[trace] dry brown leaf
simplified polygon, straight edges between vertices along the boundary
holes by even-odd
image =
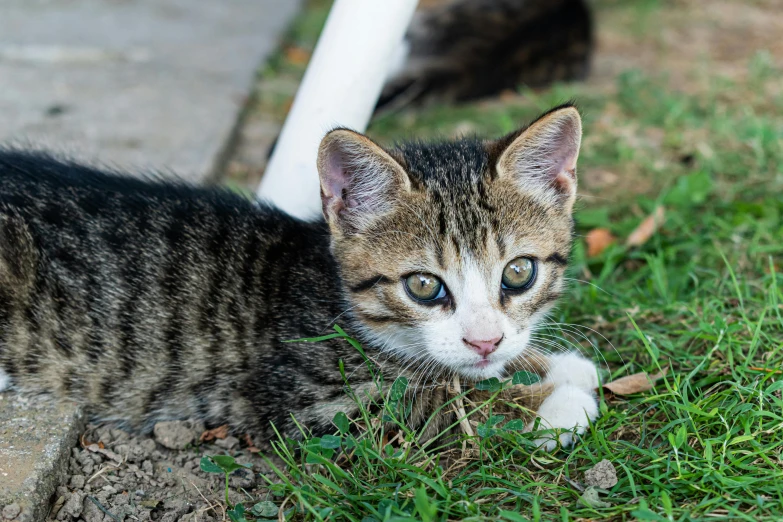
[[[397,441],[400,436],[400,432],[392,430],[388,431],[385,431],[382,440],[382,445],[384,447]]]
[[[640,246],[647,242],[663,223],[665,216],[664,208],[662,206],[658,206],[653,213],[642,221],[628,237],[626,243],[627,246],[632,247]]]
[[[249,433],[245,433],[242,437],[242,438],[245,443],[247,447],[247,451],[251,452],[252,453],[260,453],[261,450],[255,446]]]
[[[668,372],[668,368],[664,368],[661,372],[650,376],[646,372],[642,372],[620,378],[611,382],[603,384],[603,388],[617,395],[623,396],[647,391],[653,389],[656,381],[665,376]]]
[[[310,52],[300,47],[293,46],[286,48],[285,53],[286,59],[290,62],[296,65],[302,65],[307,64],[310,58],[311,54]]]
[[[616,239],[607,228],[597,228],[590,231],[586,234],[585,239],[587,246],[587,253],[588,257],[594,257],[599,255],[607,248],[616,241]]]
[[[84,449],[88,448],[89,446],[96,445],[101,449],[105,449],[105,445],[102,441],[94,442],[90,442],[90,441],[86,439],[86,432],[81,435],[79,440],[80,442],[81,447]]]
[[[225,439],[228,435],[228,425],[224,425],[208,430],[204,431],[199,438],[200,442],[209,442],[216,439]]]

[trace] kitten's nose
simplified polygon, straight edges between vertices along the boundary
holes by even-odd
[[[485,357],[495,351],[502,340],[503,336],[488,340],[470,340],[463,338],[463,342],[480,355]]]

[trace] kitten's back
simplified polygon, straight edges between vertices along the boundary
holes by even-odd
[[[264,371],[281,355],[268,349],[283,340],[318,334],[342,309],[337,272],[328,250],[328,231],[323,223],[305,223],[225,189],[200,187],[169,181],[133,178],[87,167],[39,153],[1,151],[0,166],[0,365],[18,387],[36,392],[44,391],[85,402],[102,418],[117,417],[143,430],[159,419],[197,417],[216,423],[231,421],[238,425],[258,418],[273,419],[279,414],[284,425],[289,415],[276,404],[266,413],[253,395],[265,394],[267,383],[287,402],[297,403],[287,362],[281,362],[276,370]],[[333,302],[308,304],[308,290],[318,286]],[[289,364],[306,367],[297,357],[310,357],[310,364],[328,366],[310,354],[288,353]]]

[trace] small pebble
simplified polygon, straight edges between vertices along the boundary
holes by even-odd
[[[585,483],[590,486],[606,489],[610,488],[617,484],[618,480],[616,475],[616,471],[614,465],[609,460],[605,459],[597,463],[592,469],[585,471]]]
[[[3,518],[8,520],[12,520],[16,518],[20,514],[21,510],[20,506],[16,502],[11,504],[7,505],[3,508],[2,513]]]
[[[156,440],[163,446],[170,449],[183,449],[195,439],[197,434],[193,429],[190,423],[182,421],[165,421],[154,424],[153,431]],[[154,449],[154,445],[150,450]]]
[[[113,441],[110,428],[104,427],[98,429],[95,433],[95,437],[98,441],[103,442],[106,446]]]
[[[218,446],[225,449],[232,449],[239,445],[239,439],[233,436],[228,436],[224,439],[218,439],[214,442]]]
[[[63,520],[69,517],[72,518],[77,518],[82,514],[84,494],[72,493],[57,515],[57,520]]]
[[[86,481],[85,476],[81,475],[75,475],[71,477],[70,483],[70,487],[74,489],[82,489],[84,486]]]
[[[111,429],[111,435],[113,439],[115,442],[120,441],[124,441],[128,439],[129,439],[129,434],[126,432],[122,430],[117,429],[113,429],[112,431]]]

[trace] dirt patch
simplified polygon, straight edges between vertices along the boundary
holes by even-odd
[[[709,91],[710,81],[717,77],[740,79],[749,74],[749,64],[759,51],[766,51],[774,65],[783,66],[783,40],[779,36],[783,31],[783,9],[778,1],[764,1],[720,0],[709,2],[709,9],[701,0],[675,0],[656,2],[632,2],[612,0],[600,0],[596,3],[597,45],[593,66],[588,85],[611,88],[619,74],[630,69],[638,69],[650,74],[667,74],[672,88],[695,94]]]
[[[240,463],[253,465],[250,469],[241,469],[231,474],[229,481],[229,500],[233,503],[241,502],[248,506],[268,499],[262,474],[270,473],[269,468],[259,456],[247,450],[236,437],[227,437],[214,443],[195,445],[203,431],[203,425],[188,421],[157,424],[152,435],[134,435],[117,428],[89,426],[78,447],[73,448],[69,464],[70,477],[56,492],[47,520],[53,521],[116,522],[153,520],[167,522],[182,520],[212,521],[225,519],[224,475],[204,473],[199,467],[202,456],[230,454]]]

